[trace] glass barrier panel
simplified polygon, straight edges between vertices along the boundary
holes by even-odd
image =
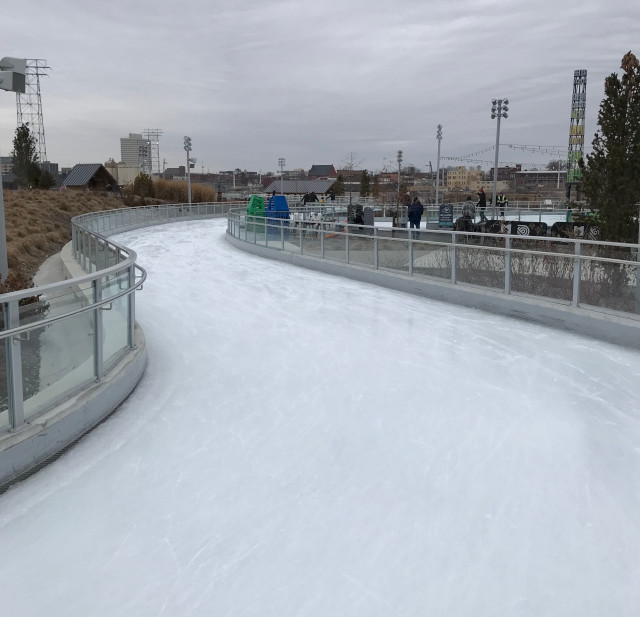
[[[284,248],[285,252],[300,253],[300,243],[303,241],[306,247],[307,241],[305,237],[306,232],[303,226],[298,222],[294,223],[292,220],[289,227],[284,230]]]
[[[125,270],[105,277],[101,282],[102,288],[102,300],[107,299],[127,289],[129,284],[129,276],[128,271]]]
[[[329,223],[325,225],[324,248],[324,258],[328,260],[341,261],[346,261],[346,236],[343,230],[345,225]]]
[[[7,377],[8,379],[6,360],[6,347],[9,343],[10,339],[3,339],[0,344],[0,431],[9,427],[8,398]]]
[[[362,228],[361,230],[351,227],[352,232],[349,236],[349,262],[354,264],[366,266],[371,268],[375,267],[375,241],[373,235],[373,229]]]
[[[511,258],[511,292],[520,293],[571,302],[573,296],[574,258],[570,255],[542,255],[535,252],[529,253],[521,253],[513,252]]]
[[[129,350],[129,307],[128,296],[124,296],[113,301],[108,310],[102,309],[103,333],[103,360],[105,372],[125,353]]]
[[[20,342],[22,358],[24,408],[26,418],[49,406],[57,400],[91,381],[95,379],[93,351],[94,347],[94,312],[90,310],[52,323],[44,327],[37,327],[29,332],[29,338]]]
[[[409,254],[408,243],[403,239],[396,238],[401,234],[406,237],[406,233],[399,231],[390,231],[382,230],[378,232],[378,268],[393,270],[409,274]]]
[[[638,266],[634,264],[619,263],[594,260],[582,260],[580,288],[580,304],[628,313],[640,314],[640,289],[638,285]]]
[[[41,319],[65,315],[70,311],[79,309],[93,302],[93,288],[90,281],[73,287],[69,286],[50,291],[45,294],[37,295],[38,300],[20,307],[20,325],[24,325],[35,323]],[[33,291],[37,291],[37,286]]]
[[[575,255],[575,243],[571,242],[564,242],[551,240],[539,237],[518,237],[512,239],[512,248],[515,249],[533,252],[548,252],[566,255]]]
[[[498,290],[505,288],[505,253],[502,251],[485,248],[484,243],[496,245],[505,239],[479,238],[473,238],[474,242],[480,242],[476,245],[457,242],[455,250],[456,258],[456,282],[465,283]],[[461,240],[464,236],[459,236],[456,240]]]
[[[320,258],[322,257],[322,244],[327,241],[325,239],[326,234],[324,224],[320,222],[316,223],[313,223],[313,226],[304,232],[303,241],[303,254]]]
[[[282,245],[282,239],[281,234],[283,230],[279,219],[265,219],[265,246],[269,247],[269,246],[280,249]]]
[[[420,276],[428,276],[451,281],[451,252],[450,245],[446,244],[434,244],[427,242],[413,242],[413,274]],[[440,242],[451,241],[450,235],[449,238],[443,237],[438,239]]]

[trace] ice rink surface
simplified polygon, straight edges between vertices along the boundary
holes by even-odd
[[[534,325],[329,276],[244,254],[224,241],[225,220],[161,225],[116,237],[134,249],[150,277],[136,297],[137,316],[147,338],[150,366],[135,392],[118,411],[59,460],[0,496],[0,614],[4,617],[197,617],[374,617],[378,616],[427,617],[637,617],[640,611],[640,353]]]

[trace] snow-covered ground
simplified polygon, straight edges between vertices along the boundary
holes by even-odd
[[[0,612],[3,617],[191,616],[361,616],[472,617],[497,616],[636,617],[640,604],[640,353],[535,325],[414,297],[261,259],[234,249],[224,239],[225,220],[169,224],[118,236],[136,251],[150,277],[136,299],[138,319],[146,333],[150,362],[140,386],[118,412],[57,461],[0,497]]]

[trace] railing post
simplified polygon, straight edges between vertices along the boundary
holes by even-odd
[[[455,233],[452,233],[451,250],[451,283],[456,285],[457,275],[456,269],[457,265],[456,239],[457,237]]]
[[[413,233],[411,229],[409,229],[408,247],[409,251],[409,276],[413,276],[413,260],[414,256]]]
[[[510,236],[506,236],[505,241],[505,247],[506,251],[505,258],[505,293],[510,295],[511,291],[511,277],[512,255],[511,249],[512,247],[512,239]]]
[[[379,268],[379,257],[378,242],[377,227],[374,226],[374,230],[373,228],[374,234],[374,267],[377,271]]]
[[[326,225],[324,221],[320,221],[319,227],[321,246],[321,259],[325,259],[325,235]]]
[[[7,388],[9,421],[10,427],[14,429],[19,428],[24,424],[24,408],[23,385],[21,343],[21,337],[18,335],[5,339],[6,353]],[[18,300],[4,305],[6,312],[6,329],[14,328],[19,326],[19,309]]]
[[[133,349],[135,346],[135,292],[127,294],[128,302],[128,308],[127,323],[129,347]],[[132,264],[128,270],[128,275],[129,289],[135,284],[135,264]]]
[[[97,307],[93,310],[94,316],[94,375],[98,381],[102,379],[104,373],[103,350],[104,346],[103,335],[103,324],[102,311],[101,307]],[[99,302],[102,298],[102,279],[94,279],[92,282],[93,298],[94,303]]]
[[[573,284],[573,290],[572,305],[578,308],[580,301],[581,269],[582,261],[581,257],[582,251],[582,245],[579,241],[575,241],[574,250],[574,254],[575,256],[574,261]]]
[[[346,262],[347,264],[350,263],[350,243],[349,226],[348,221],[344,228],[345,230],[345,234],[346,238],[345,242]]]

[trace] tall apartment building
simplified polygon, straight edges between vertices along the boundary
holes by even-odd
[[[150,173],[151,165],[151,153],[149,141],[142,136],[142,134],[130,133],[128,138],[121,138],[121,162],[130,167],[135,167],[144,171],[148,169],[147,173]]]

